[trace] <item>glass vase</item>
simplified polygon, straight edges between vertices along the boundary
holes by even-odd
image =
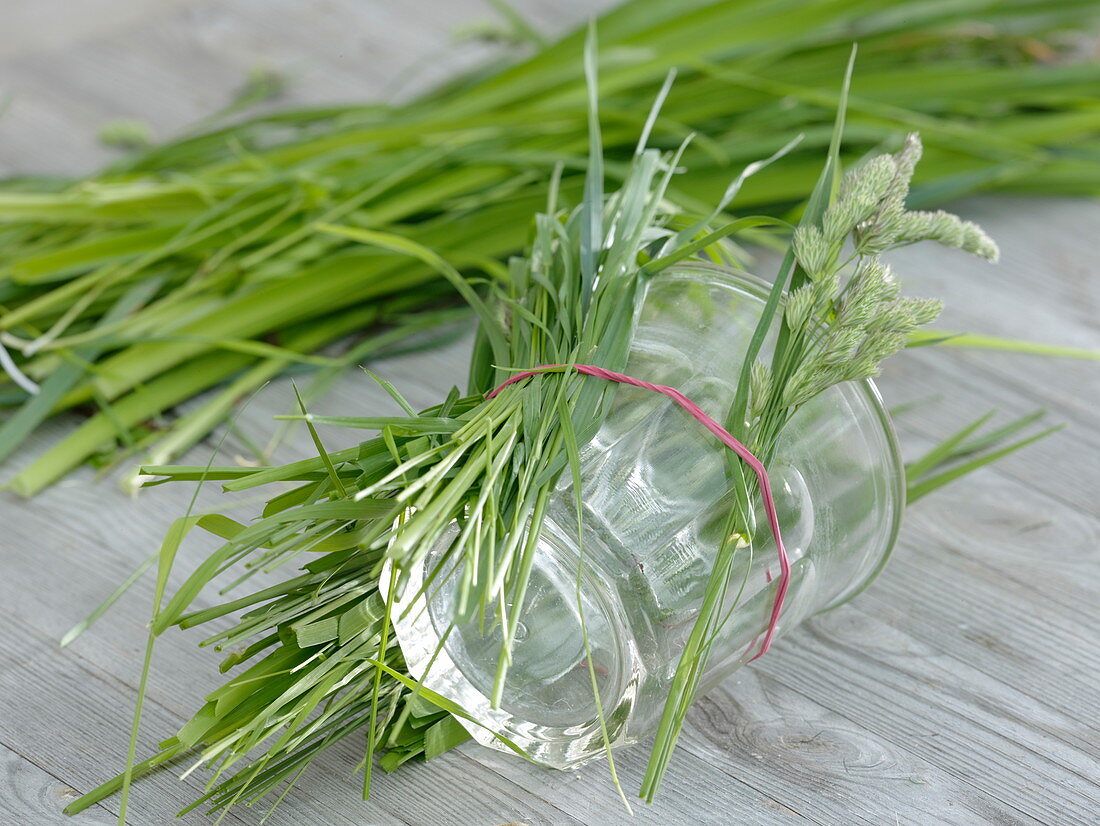
[[[667,397],[615,383],[611,410],[598,434],[582,450],[583,543],[578,543],[575,502],[568,472],[564,473],[548,512],[516,635],[502,700],[495,709],[489,700],[501,646],[500,618],[490,616],[449,629],[454,612],[454,577],[416,596],[453,535],[428,554],[393,607],[396,631],[410,673],[431,689],[463,706],[479,723],[464,723],[478,742],[503,749],[493,731],[516,743],[536,762],[567,769],[604,753],[581,619],[612,746],[642,741],[656,729],[675,667],[698,612],[731,505],[729,450]],[[857,593],[884,563],[895,541],[904,504],[904,472],[891,422],[871,381],[838,385],[805,405],[789,423],[769,472],[793,576],[776,632],[782,634],[813,614],[839,604]],[[734,396],[743,356],[764,304],[767,285],[748,274],[706,264],[686,264],[667,271],[649,282],[625,374],[678,389],[715,419],[723,420]],[[776,547],[766,528],[737,553],[726,606],[729,613],[714,644],[702,685],[704,691],[753,657],[768,626],[779,575]]]

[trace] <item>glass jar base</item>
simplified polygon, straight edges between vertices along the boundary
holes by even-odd
[[[400,595],[391,606],[395,629],[409,673],[426,687],[459,704],[478,723],[460,720],[478,743],[506,751],[512,750],[501,738],[511,741],[533,761],[559,770],[575,767],[604,754],[605,747],[593,686],[594,677],[611,745],[628,743],[626,730],[639,678],[639,663],[627,638],[628,620],[608,597],[613,591],[592,566],[581,566],[574,543],[550,522],[543,527],[498,704],[491,702],[503,643],[502,622],[494,609],[455,624],[459,578],[432,578],[432,573],[453,540],[456,528],[408,574]],[[392,571],[388,565],[383,572],[383,592],[387,592]],[[425,595],[425,581],[433,580]]]

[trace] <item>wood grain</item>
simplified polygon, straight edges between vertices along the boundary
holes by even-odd
[[[896,358],[879,384],[889,404],[923,401],[898,418],[904,447],[912,454],[992,407],[1012,416],[1043,406],[1066,430],[912,507],[894,561],[876,585],[852,604],[814,619],[779,642],[772,654],[728,680],[694,707],[681,748],[656,805],[635,807],[640,824],[997,824],[1095,824],[1100,821],[1100,378],[1097,364],[930,348]],[[109,157],[94,141],[95,130],[116,117],[142,117],[162,136],[225,103],[252,65],[289,71],[294,81],[285,103],[398,96],[485,54],[484,45],[450,43],[453,27],[489,14],[473,0],[411,4],[341,0],[175,0],[151,5],[136,0],[8,0],[0,43],[0,80],[15,99],[0,123],[0,172],[85,170]],[[186,506],[191,490],[164,486],[129,501],[112,484],[84,471],[32,501],[0,500],[0,824],[113,823],[119,802],[112,798],[74,821],[59,815],[60,806],[120,768],[145,637],[150,589],[139,584],[102,623],[64,651],[55,642],[158,544],[166,524]],[[1004,262],[993,268],[952,251],[923,247],[896,255],[895,264],[912,292],[946,297],[943,327],[1100,348],[1100,203],[984,196],[957,205],[1001,241]],[[377,781],[376,794],[364,804],[350,780],[363,746],[349,741],[322,757],[268,824],[615,824],[627,821],[601,764],[576,772],[551,772],[472,746]],[[213,655],[196,647],[196,634],[174,633],[159,644],[141,739],[143,749],[176,728],[218,680]],[[432,404],[465,369],[467,338],[441,350],[388,361],[379,367],[417,405]],[[182,783],[166,771],[136,786],[131,811],[134,824],[165,824],[201,787],[201,771]],[[348,376],[316,411],[389,410],[386,396],[365,377]],[[262,436],[290,403],[286,382],[274,382],[241,414],[242,427]],[[583,18],[591,3],[521,2],[551,30]],[[643,746],[621,754],[626,787],[637,788],[647,756]],[[10,464],[17,468],[68,424],[58,421]],[[296,459],[310,450],[305,433],[296,432],[279,458]],[[241,809],[224,822],[256,825],[263,812]],[[355,434],[333,430],[323,433],[331,448],[352,442]],[[206,548],[196,541],[184,550],[180,572]],[[256,502],[246,495],[233,507],[245,517]],[[245,448],[231,435],[224,448],[230,457]],[[189,460],[205,461],[210,444],[198,447]]]
[[[58,820],[58,810],[77,798],[78,794],[74,789],[6,747],[0,747],[0,782],[5,792],[0,798],[0,819],[5,823],[48,823]],[[108,826],[115,823],[115,818],[106,809],[96,806],[67,821],[76,826]]]

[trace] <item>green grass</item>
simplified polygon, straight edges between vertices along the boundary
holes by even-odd
[[[467,397],[454,389],[442,403],[417,414],[390,384],[381,382],[405,415],[377,417],[314,416],[295,387],[299,412],[282,418],[306,423],[318,456],[276,468],[146,467],[142,473],[172,481],[223,481],[229,491],[294,481],[247,524],[210,514],[188,514],[174,524],[158,556],[158,583],[143,676],[125,772],[69,806],[76,812],[121,788],[124,806],[132,778],[186,754],[215,769],[202,802],[218,810],[287,793],[318,753],[357,732],[365,735],[363,795],[369,795],[374,760],[391,769],[417,756],[432,757],[465,739],[455,720],[471,715],[408,675],[391,623],[392,599],[434,547],[441,551],[420,592],[425,594],[443,577],[457,577],[454,623],[498,621],[502,638],[490,700],[500,705],[546,509],[563,471],[572,475],[580,530],[580,447],[595,435],[608,409],[608,386],[560,365],[584,363],[619,371],[626,363],[646,279],[694,253],[725,258],[737,253],[723,239],[744,220],[761,227],[779,223],[764,216],[725,221],[724,210],[750,177],[779,156],[749,166],[702,217],[673,211],[670,201],[689,141],[668,152],[647,145],[669,88],[662,84],[617,188],[605,194],[607,173],[596,109],[597,54],[592,40],[585,54],[590,162],[583,184],[569,190],[580,205],[567,208],[564,163],[557,166],[525,257],[511,259],[503,273],[486,266],[487,283],[479,291],[439,252],[399,232],[349,224],[320,224],[321,237],[353,241],[372,251],[409,258],[437,275],[468,303],[480,322]],[[732,429],[766,462],[776,453],[786,422],[801,403],[831,384],[872,374],[880,360],[905,346],[916,327],[934,318],[935,303],[901,298],[876,256],[898,244],[932,239],[993,258],[997,250],[979,230],[946,215],[929,224],[902,207],[920,145],[911,137],[898,155],[878,157],[841,179],[846,81],[825,161],[759,323],[728,418]],[[648,802],[657,793],[717,635],[727,618],[743,553],[752,553],[755,489],[735,462],[729,476],[736,497],[690,637],[677,665],[640,793]],[[228,653],[222,671],[252,663],[207,698],[207,704],[150,759],[137,764],[134,748],[154,639],[172,628],[202,625],[233,614],[237,620],[202,643]],[[965,428],[910,466],[913,499],[1045,434],[1004,445],[1034,421],[1028,418],[980,435],[984,419]],[[181,542],[196,526],[225,539],[170,596],[163,587]],[[276,585],[195,611],[194,604],[212,585],[241,586],[257,571],[298,563],[302,570]],[[341,451],[327,452],[317,425],[380,430],[380,435]],[[617,733],[606,717],[585,631],[587,661],[612,779],[622,795],[611,749]],[[782,325],[775,351],[764,368],[761,346],[774,321]],[[508,377],[541,365],[559,365],[494,392]],[[583,548],[576,590],[583,630]],[[291,353],[263,351],[267,359],[290,359]],[[799,315],[791,309],[807,296],[813,299]],[[454,527],[458,535],[444,547],[440,541]]]
[[[32,398],[14,381],[0,380],[0,400],[14,411],[0,431],[0,457],[12,455],[44,420],[65,411],[93,411],[94,423],[14,476],[12,489],[29,496],[95,454],[167,462],[227,417],[236,398],[350,332],[333,318],[362,310],[359,329],[389,334],[388,301],[400,295],[407,314],[435,308],[439,296],[423,286],[446,283],[438,269],[394,249],[361,248],[354,233],[379,233],[433,250],[466,278],[500,279],[506,257],[523,249],[558,163],[561,197],[578,200],[590,126],[582,63],[583,31],[577,30],[515,62],[497,61],[400,106],[377,104],[285,110],[240,120],[240,106],[175,140],[143,150],[80,181],[20,179],[0,185],[0,344],[43,393]],[[805,136],[781,167],[745,182],[738,208],[793,220],[818,174],[818,158],[829,141],[845,55],[853,38],[860,40],[861,60],[853,80],[843,161],[895,144],[912,128],[922,131],[927,153],[910,200],[922,207],[978,190],[1094,195],[1100,191],[1100,66],[1059,55],[1062,33],[1094,25],[1097,5],[1086,0],[959,0],[796,0],[780,4],[737,0],[630,0],[601,18],[601,131],[608,180],[621,181],[650,107],[671,67],[680,73],[652,126],[652,145],[669,152],[692,130],[703,136],[690,145],[670,194],[684,209],[706,215],[737,167],[780,149],[794,132]],[[148,418],[170,419],[174,404],[214,388],[222,388],[201,416],[169,421],[166,429],[141,429]],[[744,226],[746,238],[769,239],[775,231]],[[539,40],[512,19],[508,26],[527,42]],[[282,347],[280,355],[247,344]]]

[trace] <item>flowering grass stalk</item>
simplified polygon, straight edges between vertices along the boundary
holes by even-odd
[[[745,360],[742,384],[749,391],[732,404],[728,422],[753,452],[767,464],[781,446],[784,428],[801,406],[835,384],[874,377],[883,360],[905,348],[914,330],[935,320],[942,306],[938,300],[900,297],[900,287],[879,254],[897,247],[930,240],[996,261],[997,245],[978,227],[947,213],[908,212],[904,205],[922,145],[913,133],[899,154],[879,156],[851,171],[838,186],[835,143],[814,198],[795,233],[789,260],[791,289],[782,307],[780,333],[770,364],[758,359],[753,351]],[[725,539],[707,587],[704,603],[678,665],[640,793],[649,802],[657,792],[708,661],[711,644],[731,610],[727,596],[735,575],[734,563],[740,548],[753,545],[756,523],[749,506],[757,492],[755,478],[740,472],[730,475],[738,492],[723,534]],[[756,330],[760,339],[770,330],[777,308],[763,313]],[[834,141],[838,143],[844,120],[838,118]],[[781,277],[774,282],[776,295],[787,281]],[[775,625],[766,634],[762,650],[766,650]]]

